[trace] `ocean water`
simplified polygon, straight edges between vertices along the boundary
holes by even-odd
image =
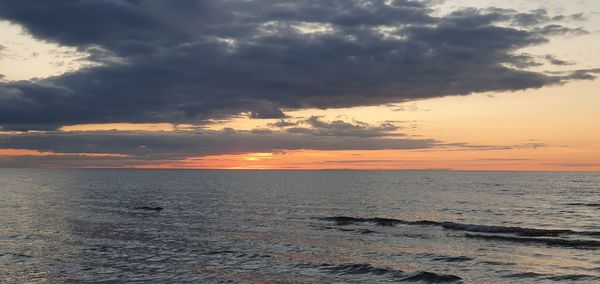
[[[2,169],[0,173],[0,283],[59,283],[112,282],[177,283],[369,283],[392,282],[453,283],[544,282],[600,282],[600,173],[541,173],[418,171],[195,171],[173,170],[46,170]]]

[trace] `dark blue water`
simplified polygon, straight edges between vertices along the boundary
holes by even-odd
[[[455,282],[478,283],[514,282],[600,282],[600,173],[528,173],[417,171],[285,171],[36,170],[1,169],[0,174],[0,282],[151,282],[155,283],[178,282],[293,283],[336,282]]]

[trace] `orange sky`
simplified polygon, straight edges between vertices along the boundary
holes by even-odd
[[[541,151],[531,149],[511,150],[466,151],[448,149],[449,150],[424,150],[418,151],[400,150],[350,151],[326,151],[304,150],[269,153],[251,153],[231,155],[222,155],[191,158],[182,161],[137,167],[144,168],[237,169],[300,169],[304,170],[315,169],[342,169],[375,170],[447,169],[458,170],[557,171],[600,171],[600,163],[589,162],[588,155],[592,154],[599,155],[600,151],[591,152],[571,153],[562,149],[556,149]],[[571,162],[565,164],[565,156]]]

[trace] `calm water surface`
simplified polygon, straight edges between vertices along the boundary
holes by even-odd
[[[276,282],[281,283],[350,282],[494,283],[501,282],[600,282],[600,173],[532,173],[409,171],[199,171],[117,170],[43,170],[1,169],[0,174],[0,282],[10,283],[35,282],[136,282],[247,283]]]

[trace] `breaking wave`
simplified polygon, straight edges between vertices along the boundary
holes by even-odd
[[[462,282],[462,278],[451,274],[440,274],[424,271],[410,273],[386,267],[377,267],[367,263],[348,263],[337,265],[325,264],[318,265],[306,264],[299,265],[299,267],[308,268],[317,268],[322,271],[329,273],[341,275],[365,275],[369,274],[373,275],[390,277],[399,282],[411,282],[434,283],[453,283]]]
[[[577,248],[595,248],[600,247],[600,241],[590,240],[571,239],[553,238],[526,237],[503,236],[497,235],[471,234],[466,234],[465,237],[470,238],[493,240],[506,241],[522,243],[534,243],[547,245],[552,246],[570,247]]]
[[[373,217],[375,218],[367,218],[339,216],[329,217],[319,218],[320,220],[333,222],[339,226],[344,226],[352,224],[371,223],[380,226],[410,225],[431,226],[437,226],[445,229],[469,232],[482,233],[516,234],[520,236],[537,237],[554,237],[562,235],[573,235],[596,236],[600,236],[600,232],[596,231],[577,231],[566,229],[546,229],[530,228],[514,226],[485,225],[450,222],[443,222],[427,220],[409,221],[396,219]]]

